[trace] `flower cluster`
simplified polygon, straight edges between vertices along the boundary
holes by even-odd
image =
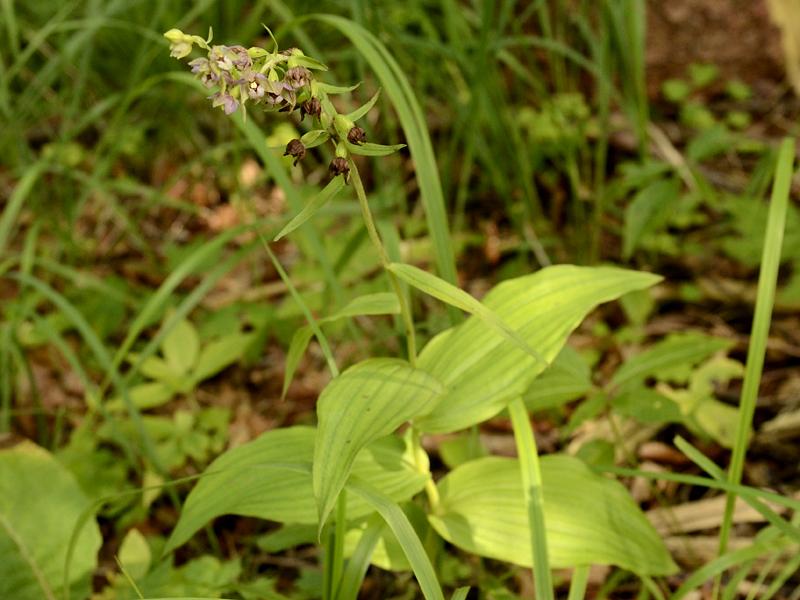
[[[349,172],[348,157],[352,154],[382,155],[391,153],[402,146],[384,146],[367,143],[365,130],[355,125],[353,121],[362,116],[374,105],[377,95],[365,106],[348,115],[340,115],[328,98],[328,94],[350,91],[354,88],[339,88],[318,82],[313,72],[327,70],[325,66],[296,48],[282,51],[270,51],[257,47],[210,45],[211,35],[205,40],[199,36],[186,34],[177,29],[171,29],[163,35],[170,41],[170,56],[181,59],[189,56],[196,45],[206,55],[189,61],[190,70],[204,86],[214,92],[209,98],[214,107],[219,107],[227,114],[232,114],[240,108],[244,111],[248,102],[262,107],[266,110],[290,113],[299,110],[301,120],[307,116],[311,117],[315,128],[298,139],[290,140],[283,155],[292,157],[294,166],[305,157],[307,149],[331,141],[335,145],[336,155],[330,166],[330,173],[347,177]]]
[[[171,44],[171,57],[182,58],[188,56],[195,45],[206,51],[206,56],[189,61],[191,71],[205,87],[217,90],[210,98],[214,107],[221,107],[227,115],[249,102],[261,104],[269,110],[293,111],[299,102],[305,103],[311,100],[310,84],[313,78],[311,72],[304,62],[312,62],[312,67],[317,67],[316,61],[306,61],[301,51],[297,49],[271,54],[259,48],[246,48],[242,46],[209,45],[210,35],[208,40],[173,29],[164,34]]]

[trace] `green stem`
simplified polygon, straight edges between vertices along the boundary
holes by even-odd
[[[574,568],[572,575],[568,598],[567,600],[583,600],[586,591],[589,575],[590,567],[587,565],[582,565]]]
[[[421,432],[413,427],[411,437],[412,449],[415,466],[419,472],[424,473],[428,475],[425,485],[425,491],[428,498],[430,511],[433,515],[437,512],[440,502],[440,498],[438,490],[427,465],[423,465],[420,459],[420,453],[424,453],[421,442]]]
[[[391,263],[376,227],[368,202],[365,190],[356,165],[353,159],[349,156],[350,177],[357,196],[369,237],[379,254],[381,264],[385,267]],[[412,366],[416,366],[416,351],[415,330],[411,310],[399,281],[392,271],[385,270],[389,278],[394,291],[397,296],[405,329],[408,355],[408,359]]]
[[[536,443],[529,416],[522,399],[517,397],[508,407],[511,418],[518,455],[525,500],[527,508],[531,540],[535,591],[537,600],[554,600],[554,593],[549,564],[544,514],[541,471]]]

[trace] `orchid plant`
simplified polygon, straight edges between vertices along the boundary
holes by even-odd
[[[584,581],[590,564],[613,564],[645,576],[667,574],[677,569],[659,538],[621,484],[598,474],[576,457],[564,455],[539,458],[523,397],[535,378],[549,367],[581,320],[598,304],[657,283],[658,276],[608,267],[589,268],[561,265],[501,283],[480,301],[440,278],[413,265],[391,262],[376,226],[353,155],[384,156],[404,146],[367,143],[364,129],[354,124],[374,107],[378,95],[348,114],[339,113],[328,97],[356,89],[326,84],[317,78],[327,67],[296,48],[280,51],[276,41],[271,51],[256,47],[210,45],[211,40],[172,29],[166,33],[174,58],[187,59],[195,48],[206,54],[189,62],[193,74],[211,93],[211,103],[229,115],[248,106],[311,119],[308,131],[287,144],[284,154],[298,164],[315,145],[333,144],[329,184],[279,232],[276,239],[292,233],[349,182],[353,185],[367,231],[393,292],[356,298],[328,320],[362,314],[401,314],[407,347],[405,358],[370,358],[340,373],[334,361],[328,360],[333,379],[319,396],[317,428],[295,427],[272,431],[219,457],[190,494],[165,550],[176,549],[211,519],[222,514],[242,514],[281,522],[287,527],[316,525],[317,539],[323,543],[323,599],[354,600],[370,563],[389,569],[413,569],[425,598],[444,599],[434,566],[442,538],[466,551],[534,569],[537,598],[554,598],[550,568],[576,567],[575,581]],[[421,440],[426,433],[450,434],[469,429],[507,410],[513,424],[519,459],[472,455],[436,482]],[[440,333],[418,352],[411,301],[402,283],[472,315]],[[302,351],[311,335],[305,327],[292,343],[287,360]],[[422,505],[425,517],[412,526],[410,515],[418,515]],[[466,598],[463,587],[453,597]]]

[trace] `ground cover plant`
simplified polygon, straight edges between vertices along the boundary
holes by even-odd
[[[89,2],[53,10],[4,3],[2,108],[13,120],[1,145],[16,147],[0,173],[8,192],[0,219],[2,318],[0,325],[0,595],[18,598],[572,598],[796,597],[797,553],[794,340],[798,253],[794,237],[794,140],[749,136],[748,86],[702,63],[662,85],[663,105],[647,96],[644,67],[644,4],[602,3],[460,3],[418,1],[401,8],[353,2],[346,12],[273,2],[148,6]],[[733,154],[751,167],[743,183],[721,187],[715,174]],[[686,144],[678,148],[658,112],[675,115]],[[786,340],[769,336],[772,313]]]

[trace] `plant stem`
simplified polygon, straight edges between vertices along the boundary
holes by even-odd
[[[382,264],[384,268],[391,263],[376,227],[368,202],[363,184],[356,165],[353,159],[349,156],[350,175],[359,203],[368,234],[379,255]],[[399,281],[393,273],[385,269],[394,291],[398,298],[406,336],[408,359],[412,366],[416,366],[416,351],[415,330],[411,310]]]
[[[421,442],[421,432],[413,427],[411,436],[412,448],[415,466],[420,473],[427,473],[428,477],[425,484],[425,491],[429,502],[430,512],[435,514],[438,509],[440,502],[440,498],[438,489],[430,473],[429,465],[423,465],[420,460],[420,453],[424,451]]]
[[[525,501],[527,508],[531,542],[535,590],[537,600],[554,600],[554,595],[549,563],[544,515],[541,469],[534,435],[526,408],[521,398],[516,398],[508,407],[511,418],[519,460]]]
[[[569,592],[568,600],[583,600],[586,591],[590,568],[588,565],[582,565],[574,568],[572,575]]]

